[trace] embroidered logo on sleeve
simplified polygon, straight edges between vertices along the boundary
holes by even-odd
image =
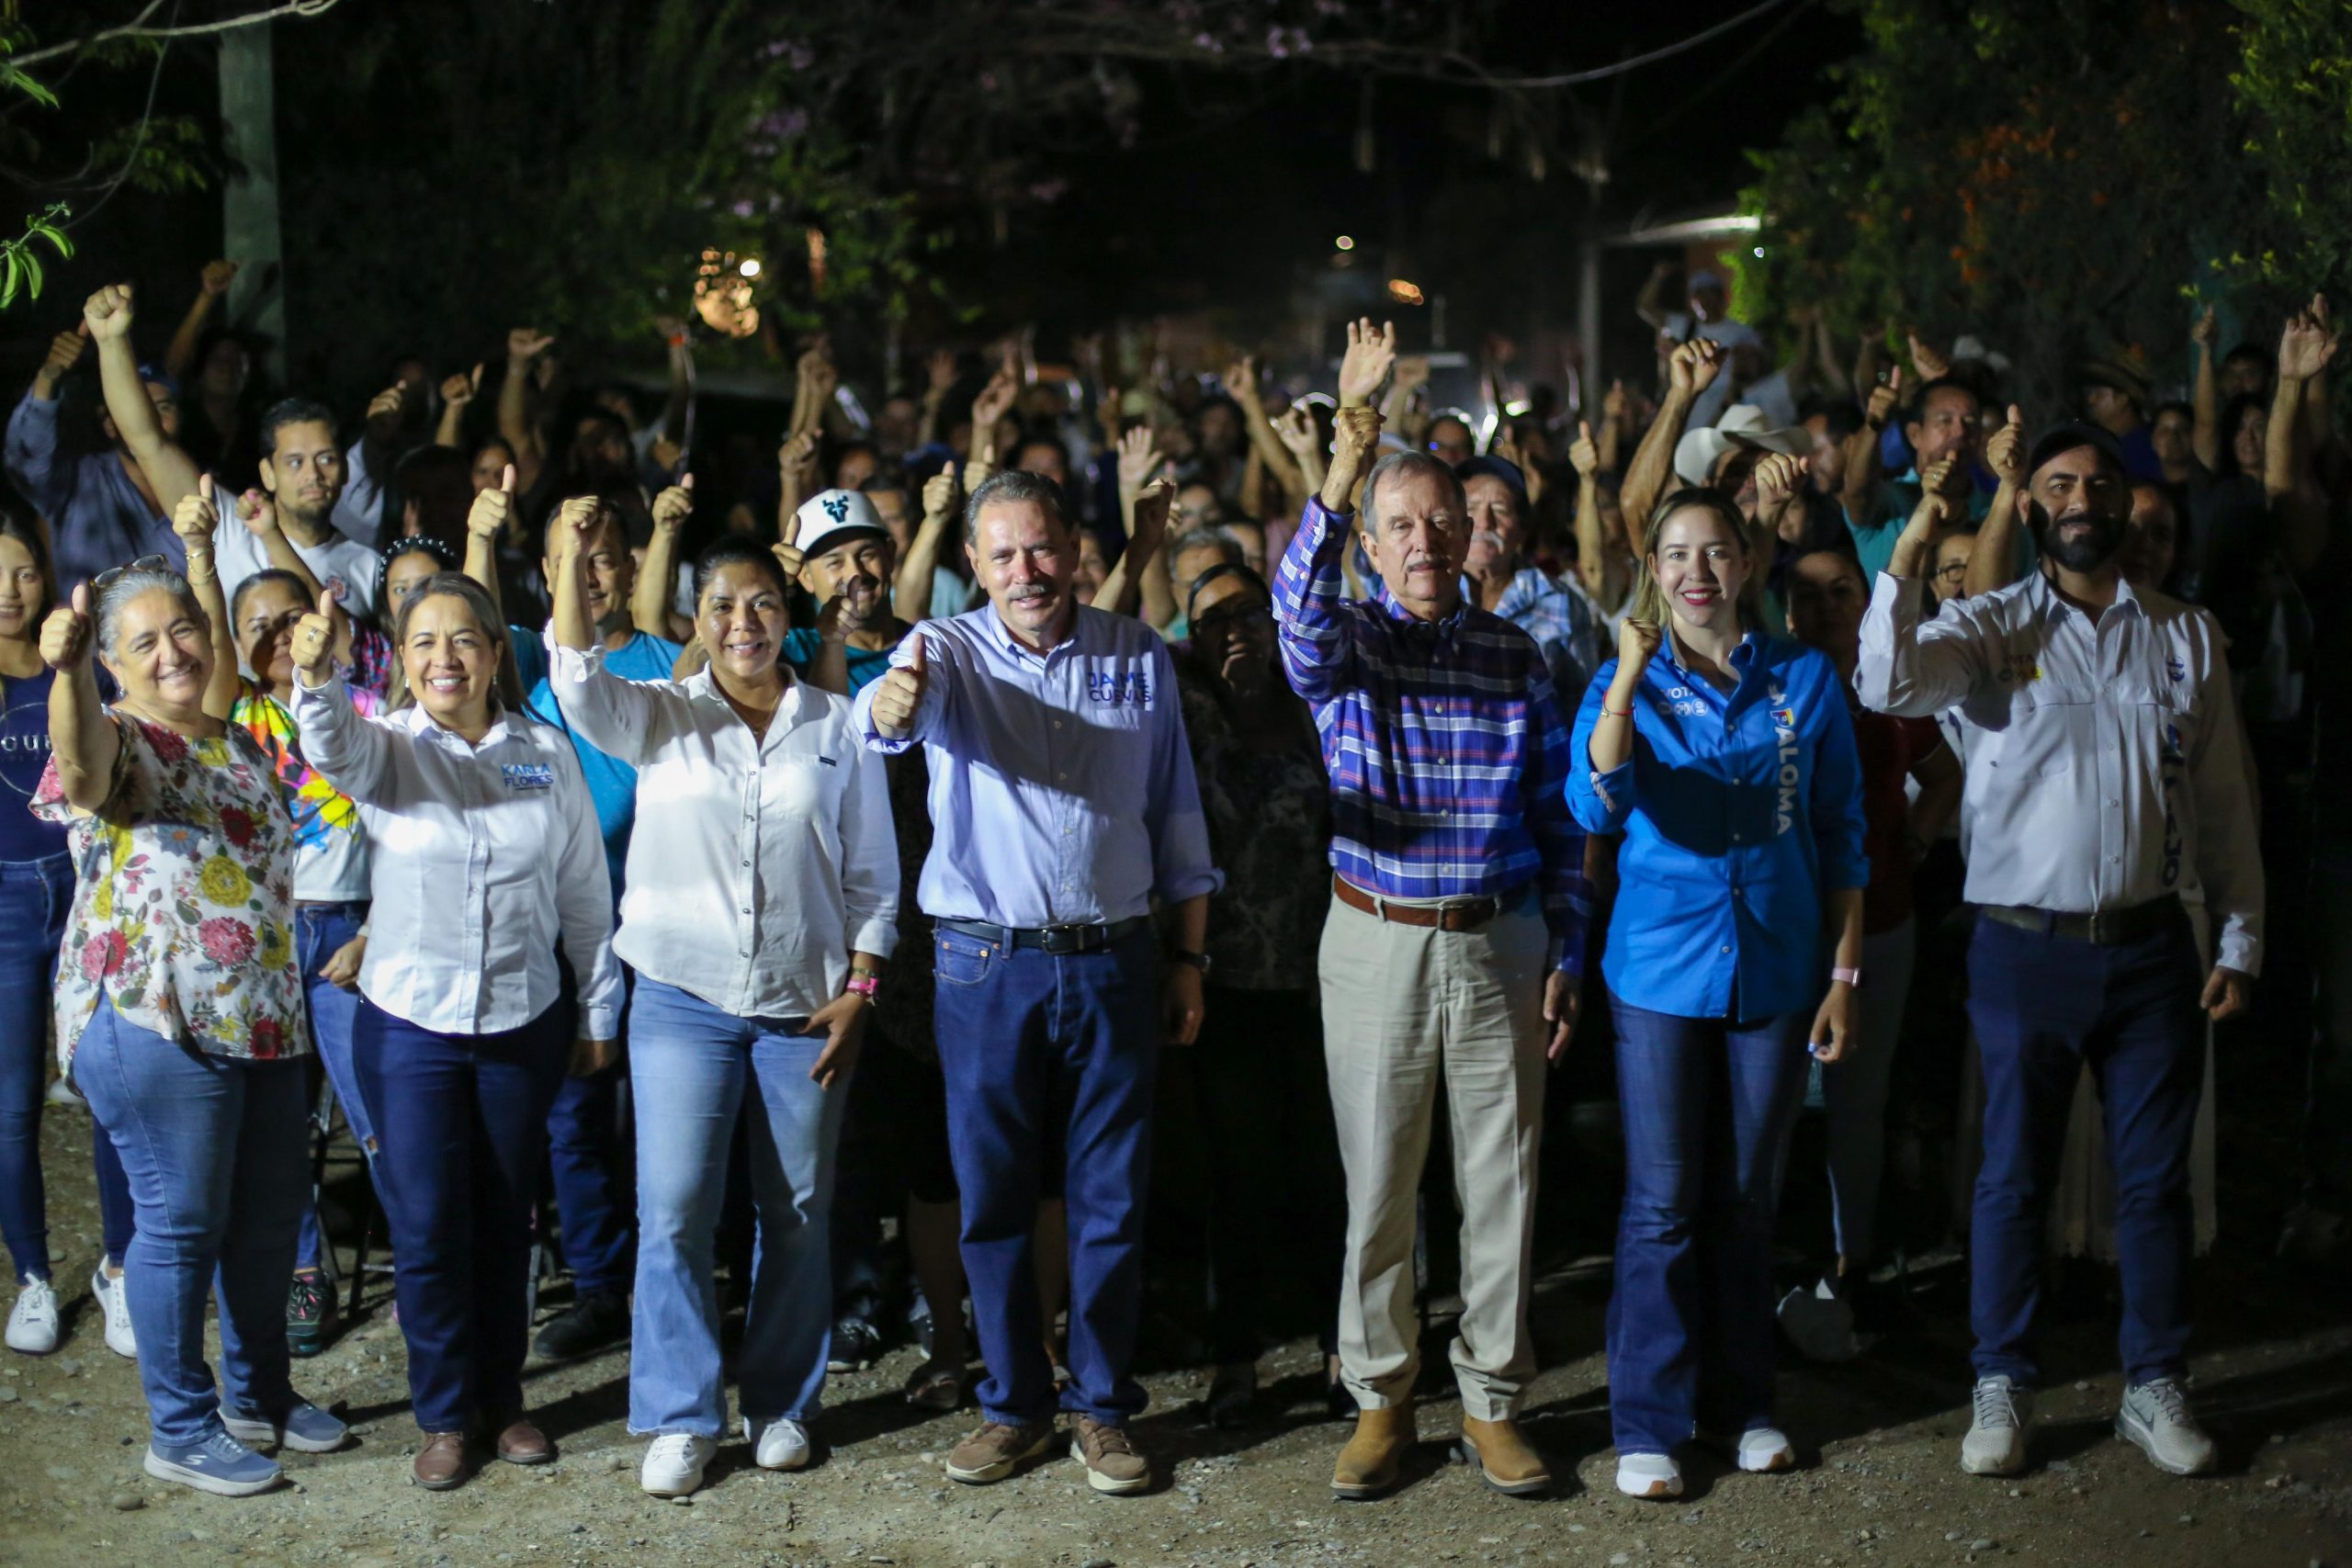
[[[505,787],[514,791],[546,791],[553,789],[554,771],[551,765],[541,763],[503,763],[501,768]]]

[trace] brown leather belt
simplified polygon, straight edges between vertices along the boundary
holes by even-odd
[[[1450,932],[1462,932],[1479,929],[1517,900],[1522,889],[1516,889],[1501,897],[1482,897],[1451,901],[1441,904],[1408,904],[1396,902],[1366,891],[1335,874],[1332,880],[1334,897],[1348,906],[1388,922]]]
[[[2140,905],[2092,913],[2052,911],[2022,907],[1984,906],[1981,911],[1985,918],[2013,928],[2102,945],[2113,945],[2138,941],[2157,933],[2183,915],[2177,896],[2169,894]]]

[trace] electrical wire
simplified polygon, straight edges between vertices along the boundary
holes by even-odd
[[[1610,78],[1688,51],[1711,40],[1786,4],[1791,0],[1763,0],[1749,9],[1676,42],[1603,66],[1582,71],[1533,77],[1485,77],[1485,81],[1491,85],[1526,89],[1570,86]]]

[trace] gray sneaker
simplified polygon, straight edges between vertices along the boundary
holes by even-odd
[[[1962,1467],[1968,1474],[2009,1476],[2020,1473],[2027,1464],[2026,1427],[2031,1417],[2032,1391],[2018,1388],[2007,1374],[1980,1379],[1973,1388],[1973,1423],[1962,1442]]]
[[[2178,1381],[2162,1378],[2127,1388],[2114,1426],[2118,1435],[2136,1444],[2158,1469],[2176,1475],[2201,1474],[2212,1470],[2217,1459],[2216,1445],[2195,1419]]]
[[[323,1453],[337,1450],[348,1438],[345,1424],[327,1412],[304,1400],[278,1417],[240,1412],[222,1406],[222,1422],[231,1435],[249,1446],[273,1445],[301,1452]]]
[[[243,1496],[265,1491],[277,1484],[282,1476],[277,1462],[248,1449],[239,1439],[223,1429],[197,1444],[174,1448],[152,1442],[142,1465],[147,1475],[220,1495]]]

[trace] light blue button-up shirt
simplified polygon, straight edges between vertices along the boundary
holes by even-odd
[[[917,889],[925,914],[1015,927],[1111,922],[1147,913],[1154,893],[1169,904],[1217,890],[1223,879],[1213,865],[1169,651],[1158,636],[1137,620],[1080,605],[1068,637],[1042,657],[1015,642],[991,604],[950,619],[926,621],[893,651],[894,668],[911,662],[913,637],[923,638],[928,679],[910,737],[893,740],[877,732],[871,711],[880,682],[868,684],[856,698],[854,724],[870,750],[894,755],[920,742],[925,749],[934,839]]]

